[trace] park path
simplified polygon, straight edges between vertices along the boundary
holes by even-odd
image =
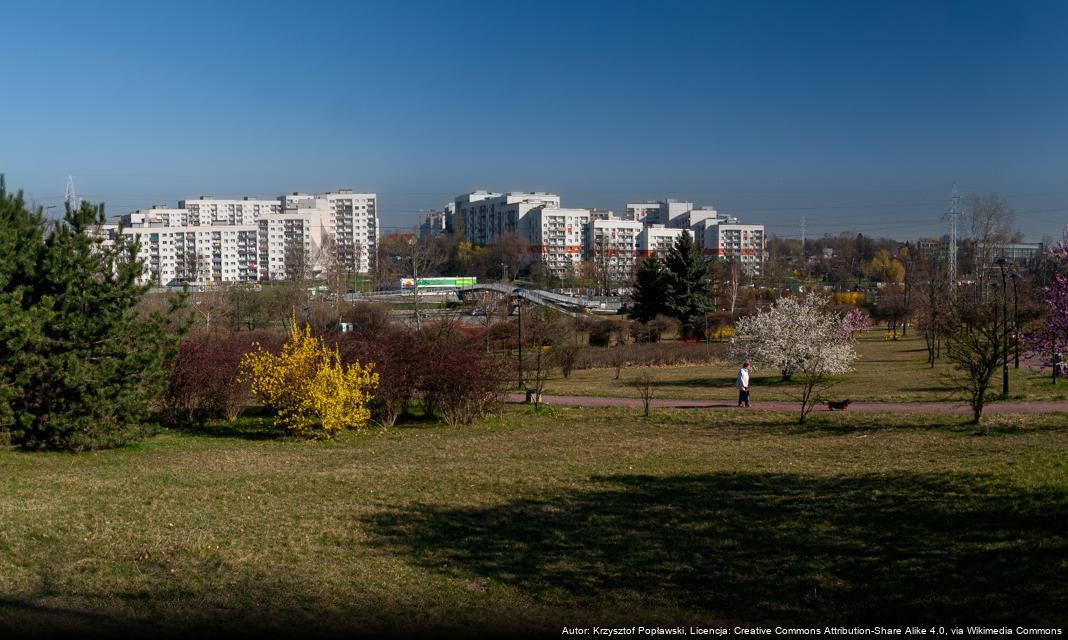
[[[854,402],[849,407],[850,412],[881,412],[925,414],[942,414],[971,413],[971,408],[966,404],[947,402]],[[586,407],[611,407],[642,408],[642,400],[635,398],[588,396],[542,395],[543,404]],[[997,413],[1002,414],[1064,412],[1068,413],[1068,401],[1011,401],[986,404],[984,414]],[[705,401],[699,400],[653,399],[650,406],[657,408],[738,409],[734,403],[720,400]],[[753,409],[784,411],[799,411],[799,403],[790,401],[766,401],[753,403]],[[523,403],[526,397],[519,394],[508,394],[507,401],[513,403]],[[815,410],[827,411],[825,404]]]

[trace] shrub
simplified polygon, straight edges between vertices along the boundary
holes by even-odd
[[[380,376],[380,381],[376,396],[371,406],[374,419],[384,426],[392,426],[399,415],[406,413],[419,388],[422,376],[428,363],[427,345],[422,335],[415,331],[399,327],[394,327],[382,335],[377,342],[377,357],[372,357]]]
[[[563,378],[568,378],[575,367],[576,367],[582,348],[570,341],[568,341],[558,345],[553,349],[552,354],[554,361],[560,367]]]
[[[589,334],[589,344],[592,346],[610,346],[614,337],[617,342],[622,342],[627,326],[625,323],[616,320],[608,319],[601,319],[591,323],[588,330]]]
[[[635,366],[673,366],[695,364],[705,364],[722,358],[726,347],[720,344],[669,342],[620,345],[608,348],[592,348],[584,350],[582,365],[588,368],[614,368],[618,369]]]
[[[421,398],[428,415],[436,414],[447,424],[466,424],[489,413],[499,400],[514,370],[511,364],[494,351],[486,352],[484,336],[472,335],[448,324],[427,324],[421,331],[394,326],[373,341],[357,336],[337,336],[335,340],[343,362],[361,361],[373,364],[380,379],[370,406],[373,419],[384,426],[390,426],[408,410],[413,400]]]
[[[159,400],[160,415],[165,425],[173,427],[202,426],[209,420],[234,420],[249,398],[249,384],[238,375],[242,358],[257,342],[272,352],[277,352],[282,342],[282,337],[272,331],[260,330],[252,332],[235,333],[223,332],[199,332],[185,337],[180,343],[177,354],[170,363],[167,384]]]
[[[362,301],[354,303],[348,314],[348,320],[353,326],[353,331],[360,336],[372,339],[387,333],[392,326],[392,312],[388,304],[379,302]]]
[[[289,337],[277,355],[259,345],[243,357],[241,364],[242,379],[248,380],[252,394],[276,413],[275,424],[292,433],[303,433],[309,430],[317,419],[324,432],[330,435],[344,429],[357,429],[365,426],[370,418],[370,410],[366,407],[372,398],[371,391],[380,379],[371,366],[358,363],[343,364],[338,347],[331,348],[312,335],[310,327],[298,328],[294,321]]]
[[[677,320],[661,314],[647,322],[635,322],[631,323],[630,330],[631,337],[637,342],[648,343],[654,343],[659,342],[664,335],[678,332],[679,328],[679,324]]]
[[[517,329],[515,323],[507,321],[501,321],[491,324],[486,330],[486,339],[489,341],[491,348],[500,349],[514,349],[517,345]]]
[[[504,361],[498,353],[486,352],[482,347],[481,341],[458,335],[450,339],[439,339],[428,352],[434,355],[433,365],[425,369],[419,385],[427,405],[448,425],[467,424],[486,415],[499,404],[511,372],[510,364]]]

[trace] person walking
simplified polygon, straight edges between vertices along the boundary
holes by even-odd
[[[749,360],[745,360],[737,375],[736,382],[736,386],[739,391],[738,407],[750,407],[749,380],[750,376],[749,372],[749,368],[751,364]]]

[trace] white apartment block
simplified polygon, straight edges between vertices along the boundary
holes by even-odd
[[[706,206],[697,207],[691,201],[672,199],[627,203],[624,215],[618,218],[608,210],[560,208],[560,196],[539,192],[515,192],[504,194],[485,191],[474,191],[454,199],[456,228],[468,242],[481,245],[490,244],[505,233],[516,232],[529,243],[531,253],[549,271],[561,276],[574,271],[582,260],[603,263],[610,258],[617,263],[613,268],[621,279],[630,273],[637,257],[667,253],[683,232],[689,232],[698,248],[706,255],[726,259],[737,258],[749,273],[761,274],[765,256],[765,235],[763,225],[740,224],[737,218]],[[441,226],[441,221],[427,219],[426,225],[435,231]]]
[[[160,286],[188,283],[252,282],[289,279],[301,274],[311,278],[334,264],[353,273],[367,273],[379,242],[376,194],[340,190],[319,195],[294,193],[271,200],[244,198],[239,200],[219,199],[207,196],[181,201],[178,208],[154,207],[123,216],[123,233],[138,238],[146,265],[145,280]],[[104,230],[113,234],[117,226],[108,225]]]
[[[439,210],[432,210],[423,212],[420,223],[419,230],[420,237],[427,237],[446,234],[451,232],[453,228],[453,214],[455,207],[455,203],[449,203]]]
[[[643,222],[616,218],[599,218],[590,220],[587,236],[586,255],[597,269],[607,274],[612,281],[627,281],[632,274],[637,259],[639,248],[639,238],[644,228]]]
[[[652,224],[659,223],[660,202],[639,202],[637,203],[627,203],[622,218],[628,220]]]
[[[215,198],[211,196],[201,196],[196,199],[185,200],[179,201],[178,208],[188,211],[189,224],[201,226],[217,224],[250,224],[261,216],[270,213],[279,213],[282,205],[278,199],[255,199],[246,197],[236,200]]]
[[[579,264],[583,261],[587,242],[587,233],[591,220],[590,209],[571,209],[541,206],[534,209],[525,215],[520,234],[529,244],[530,250],[536,261],[542,264],[546,270],[557,275],[577,272]]]
[[[739,261],[746,272],[756,275],[762,273],[766,248],[765,225],[756,224],[720,223],[706,228],[704,236],[705,253],[724,259],[735,259]]]
[[[695,207],[692,202],[668,199],[659,203],[659,218],[666,228],[689,230],[696,244],[704,254],[724,259],[738,259],[748,273],[758,275],[763,271],[766,244],[764,225],[740,224],[736,217],[718,212],[713,207]],[[645,255],[652,252],[663,253],[651,247],[644,247]],[[663,243],[664,237],[655,231],[656,240]]]
[[[560,208],[560,196],[541,192],[512,192],[505,194],[476,191],[455,198],[455,213],[464,238],[473,244],[487,245],[506,233],[518,233],[525,217],[532,211],[541,207]]]
[[[638,239],[638,254],[643,257],[655,254],[662,257],[670,250],[679,236],[686,230],[679,228],[670,228],[660,224],[648,224],[640,233]]]
[[[668,199],[659,203],[660,205],[659,219],[655,222],[669,226],[675,226],[679,224],[676,219],[686,214],[690,211],[694,209],[694,203],[692,202],[668,198]]]

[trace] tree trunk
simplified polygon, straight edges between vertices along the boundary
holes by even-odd
[[[985,385],[977,389],[977,393],[973,396],[971,404],[973,411],[973,420],[971,424],[978,425],[980,422],[985,401],[985,392],[986,388]]]
[[[1055,339],[1051,341],[1051,352],[1052,384],[1056,385],[1057,380],[1058,368],[1059,363],[1057,362],[1056,343]]]

